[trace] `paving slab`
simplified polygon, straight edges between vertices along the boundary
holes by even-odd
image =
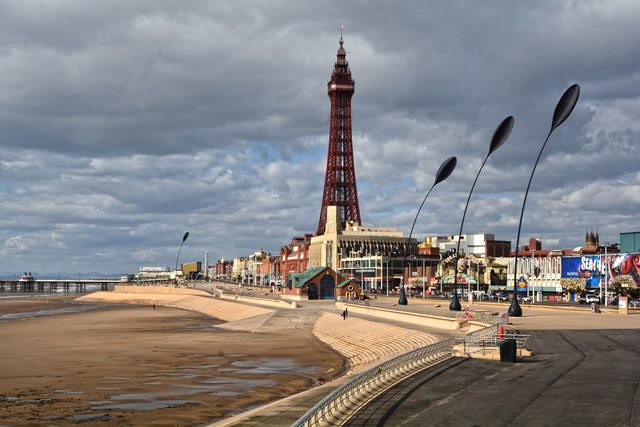
[[[398,384],[359,409],[345,425],[354,426],[392,425],[415,426],[431,425],[494,426],[523,425],[574,425],[633,426],[640,425],[640,315],[596,314],[585,312],[562,312],[548,310],[513,319],[512,326],[531,336],[527,344],[534,355],[516,364],[484,360],[455,358],[417,374]]]

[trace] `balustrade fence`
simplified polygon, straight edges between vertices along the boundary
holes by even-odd
[[[292,425],[297,427],[308,426],[333,425],[338,424],[341,416],[345,417],[356,407],[405,378],[423,369],[452,357],[455,348],[462,340],[464,349],[481,344],[486,347],[498,347],[502,339],[515,339],[519,348],[523,348],[528,335],[510,334],[500,334],[499,329],[502,323],[493,316],[494,325],[469,333],[464,339],[449,339],[403,354],[378,365],[352,379],[335,390],[312,408]]]

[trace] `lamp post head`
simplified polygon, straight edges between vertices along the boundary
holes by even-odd
[[[550,132],[551,132],[566,120],[569,116],[573,110],[577,102],[580,92],[580,88],[578,84],[575,84],[568,88],[562,96],[558,103],[554,112],[552,124]]]
[[[509,116],[502,121],[496,129],[492,137],[489,151],[487,157],[499,148],[505,143],[511,132],[514,125],[514,120],[513,116]]]
[[[184,243],[187,239],[189,236],[189,232],[186,232],[183,237],[182,242]]]
[[[433,185],[435,185],[443,181],[449,177],[455,168],[457,163],[457,158],[454,156],[445,160],[441,165],[437,172],[435,181]]]

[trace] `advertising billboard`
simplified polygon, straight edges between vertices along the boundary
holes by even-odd
[[[619,275],[630,275],[638,286],[640,286],[640,254],[637,253],[633,254],[615,254],[606,256],[600,255],[562,258],[561,269],[561,278],[581,278],[585,279],[587,288],[599,287],[601,281],[608,277],[610,281]]]

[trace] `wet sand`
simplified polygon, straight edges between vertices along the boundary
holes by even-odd
[[[65,425],[78,422],[94,425],[195,425],[216,420],[303,390],[336,377],[345,368],[343,359],[313,336],[311,328],[278,330],[256,333],[216,329],[219,320],[194,312],[162,307],[89,304],[90,310],[46,316],[36,316],[22,320],[9,319],[0,323],[0,341],[3,349],[0,361],[0,424],[21,425]],[[77,303],[58,296],[0,299],[0,315],[77,307]]]

